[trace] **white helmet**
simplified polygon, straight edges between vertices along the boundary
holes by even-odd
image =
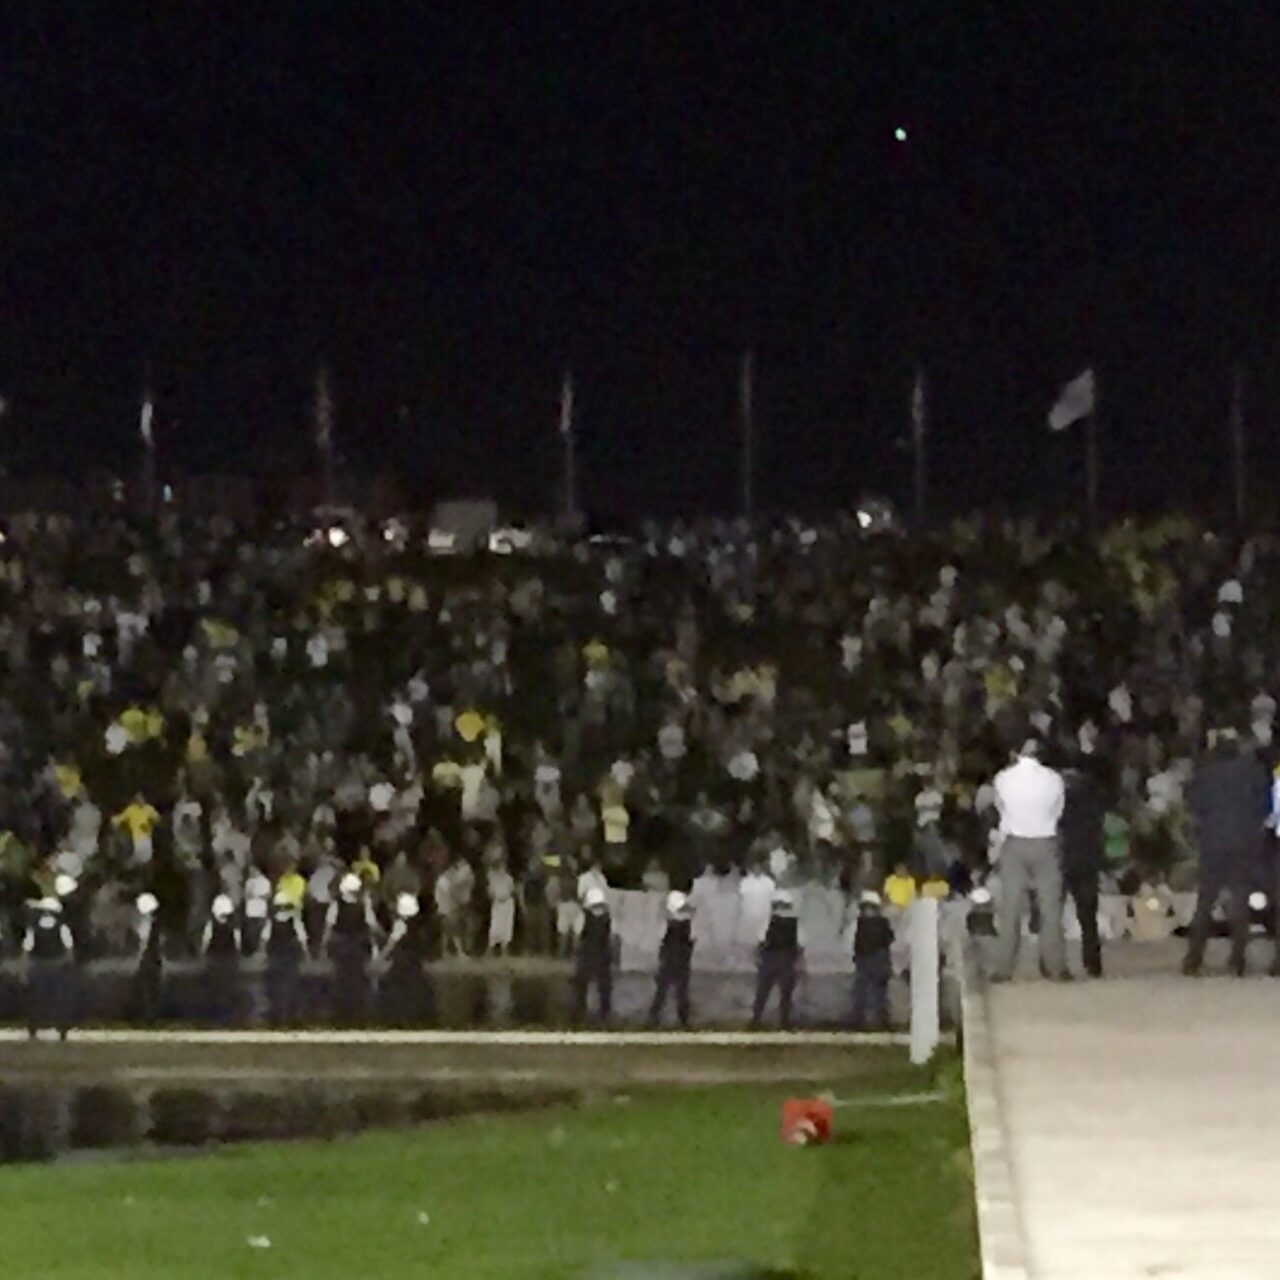
[[[980,886],[973,889],[969,896],[971,902],[975,905],[985,906],[990,904],[992,899],[990,891],[984,887]]]
[[[678,915],[688,907],[688,896],[681,891],[673,890],[668,893],[666,903],[667,911],[673,915]]]
[[[214,918],[223,919],[231,915],[234,910],[234,904],[230,896],[224,893],[216,896],[213,900],[211,910]]]
[[[135,906],[139,913],[145,916],[153,915],[157,910],[159,905],[158,900],[154,894],[148,892],[144,892],[138,896],[135,902]]]
[[[584,906],[589,909],[596,907],[604,906],[606,902],[605,891],[598,886],[593,886],[588,888],[584,896]]]
[[[358,874],[351,872],[346,872],[339,881],[339,892],[343,897],[352,898],[359,894],[361,887],[361,880]]]
[[[878,906],[882,905],[881,895],[877,892],[873,890],[865,890],[861,892],[859,899],[861,905]]]
[[[415,895],[406,892],[398,895],[396,901],[396,911],[398,916],[403,919],[412,919],[420,913],[420,904],[418,899]]]

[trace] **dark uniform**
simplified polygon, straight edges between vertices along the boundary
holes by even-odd
[[[367,915],[365,898],[361,896],[353,899],[343,898],[337,903],[328,941],[328,952],[333,965],[331,993],[331,1010],[334,1021],[341,1025],[359,1025],[365,1021],[368,1013],[370,989],[368,967],[373,941]]]
[[[26,995],[28,1033],[33,1038],[42,1027],[54,1027],[64,1040],[73,1021],[75,998],[75,975],[72,938],[63,918],[60,904],[37,904],[30,921],[24,947],[29,959]]]
[[[240,1020],[240,932],[231,916],[221,919],[214,917],[208,926],[205,950],[205,971],[211,1021],[231,1026]]]
[[[306,941],[297,909],[286,903],[277,903],[273,907],[267,928],[265,948],[266,960],[265,980],[269,1021],[274,1026],[290,1025],[298,1020],[300,1004],[301,967],[306,951]]]
[[[135,1019],[146,1026],[159,1020],[162,1004],[163,979],[162,936],[155,919],[148,919],[142,929],[138,959],[133,981],[132,1002]]]
[[[1081,770],[1073,769],[1065,774],[1066,790],[1065,805],[1059,828],[1059,844],[1065,894],[1073,900],[1081,929],[1083,962],[1086,972],[1093,977],[1102,977],[1102,961],[1098,922],[1099,878],[1105,863],[1104,838],[1104,807],[1099,789],[1093,778]]]
[[[792,1002],[797,979],[800,950],[798,939],[798,920],[793,906],[789,902],[775,902],[764,941],[760,948],[758,975],[751,1024],[751,1028],[758,1028],[769,997],[776,986],[779,992],[780,1022],[783,1029],[789,1029],[791,1022]]]
[[[586,912],[576,958],[574,1018],[580,1022],[586,1018],[588,990],[594,984],[597,993],[600,1021],[607,1024],[611,1016],[612,974],[612,935],[611,918],[607,906],[590,907]]]
[[[893,927],[875,904],[863,904],[860,909],[855,934],[853,955],[855,968],[851,1014],[852,1027],[859,1030],[870,1028],[882,1030],[888,1027],[888,986],[891,975],[891,950],[894,940]]]
[[[690,1021],[690,1003],[689,996],[692,952],[694,945],[692,937],[692,919],[686,908],[669,913],[666,929],[660,945],[654,996],[649,1013],[649,1023],[656,1026],[660,1021],[668,992],[674,989],[677,1013],[681,1026],[687,1029]]]
[[[431,942],[430,924],[423,912],[398,920],[391,934],[389,965],[379,985],[378,1002],[379,1019],[391,1025],[404,1027],[419,1026],[432,1020],[431,994],[424,972],[424,965],[430,953]]]
[[[1187,798],[1196,823],[1200,850],[1200,865],[1197,901],[1184,968],[1189,976],[1200,972],[1214,908],[1224,889],[1229,891],[1231,903],[1231,968],[1243,976],[1248,935],[1248,898],[1250,882],[1261,847],[1263,827],[1269,808],[1270,788],[1266,770],[1254,755],[1242,752],[1236,742],[1230,740],[1214,748],[1191,782]]]

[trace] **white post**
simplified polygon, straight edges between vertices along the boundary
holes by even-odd
[[[929,1061],[937,1047],[940,1035],[939,988],[939,913],[937,899],[920,897],[909,909],[911,1019],[910,1024],[910,1059],[913,1064],[921,1065]]]

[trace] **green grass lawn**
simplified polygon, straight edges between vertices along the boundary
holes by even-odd
[[[837,1142],[822,1148],[786,1149],[777,1136],[782,1087],[728,1087],[604,1097],[596,1104],[498,1118],[473,1117],[411,1131],[329,1142],[231,1147],[193,1158],[0,1168],[0,1228],[6,1277],[46,1280],[188,1280],[249,1277],[360,1280],[378,1277],[438,1277],[454,1280],[521,1280],[577,1276],[590,1265],[616,1259],[743,1260],[814,1280],[972,1280],[976,1254],[963,1105],[948,1070],[944,1101],[921,1105],[844,1107],[836,1111]],[[928,1088],[937,1077],[903,1069],[833,1090],[837,1095],[870,1099]],[[267,1237],[271,1248],[253,1248],[250,1237]]]

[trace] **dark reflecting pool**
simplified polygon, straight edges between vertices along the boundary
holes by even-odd
[[[543,1088],[508,1091],[498,1089],[426,1088],[408,1083],[373,1087],[355,1082],[275,1089],[250,1087],[216,1088],[187,1085],[169,1088],[126,1088],[102,1085],[79,1087],[0,1087],[0,1162],[44,1161],[106,1153],[171,1154],[197,1151],[216,1143],[330,1138],[372,1129],[395,1129],[464,1115],[525,1110],[571,1102],[578,1096],[572,1090]]]

